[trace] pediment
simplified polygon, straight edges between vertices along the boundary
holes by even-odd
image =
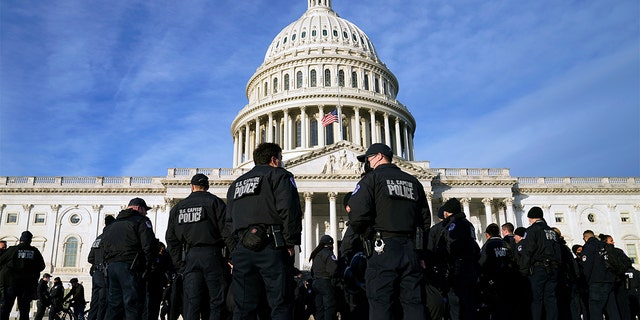
[[[351,143],[347,141],[340,141],[340,142],[320,148],[290,159],[286,160],[286,168],[297,176],[306,175],[324,175],[328,176],[337,175],[347,175],[360,176],[363,171],[362,164],[357,160],[357,156],[366,153],[366,148]],[[410,162],[394,156],[393,162],[404,171],[411,174],[423,177],[431,177],[435,175],[429,170],[415,165]]]

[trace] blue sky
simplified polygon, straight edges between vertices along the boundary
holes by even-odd
[[[247,103],[244,86],[262,62],[267,48],[279,31],[300,17],[308,7],[305,0],[241,0],[137,1],[133,0],[61,1],[0,1],[0,176],[165,176],[168,168],[231,168],[233,144],[229,126],[239,110]],[[636,0],[596,1],[529,1],[333,0],[333,8],[340,16],[358,25],[372,39],[379,56],[400,81],[399,100],[411,110],[418,124],[414,140],[417,160],[429,160],[433,168],[510,168],[512,176],[640,176],[640,3]]]

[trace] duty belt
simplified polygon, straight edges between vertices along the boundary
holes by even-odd
[[[382,238],[404,238],[413,239],[414,236],[413,233],[405,232],[398,232],[382,231],[378,231],[380,234]]]

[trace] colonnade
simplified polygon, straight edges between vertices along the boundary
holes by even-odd
[[[305,106],[275,111],[260,115],[238,126],[234,132],[234,150],[233,163],[235,168],[252,159],[252,151],[260,142],[274,142],[279,144],[285,153],[289,151],[317,148],[343,140],[366,147],[374,143],[384,143],[391,146],[397,156],[409,160],[414,160],[413,143],[413,133],[415,128],[407,120],[395,115],[369,108],[354,106],[316,105],[318,106]],[[324,115],[336,109],[341,118],[342,127],[334,123],[324,128],[321,120]]]

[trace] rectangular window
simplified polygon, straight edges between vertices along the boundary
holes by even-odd
[[[34,224],[44,224],[45,222],[45,216],[47,216],[43,213],[36,213],[34,219]]]
[[[624,212],[620,214],[622,224],[623,223],[627,223],[631,222],[630,215],[628,212]]]
[[[636,245],[634,244],[627,244],[626,247],[627,254],[630,259],[631,259],[633,264],[635,264],[637,261],[637,256]]]
[[[6,223],[9,224],[17,224],[18,216],[18,214],[16,213],[8,213],[6,217]]]
[[[564,214],[562,213],[555,213],[555,222],[558,223],[564,223]]]

